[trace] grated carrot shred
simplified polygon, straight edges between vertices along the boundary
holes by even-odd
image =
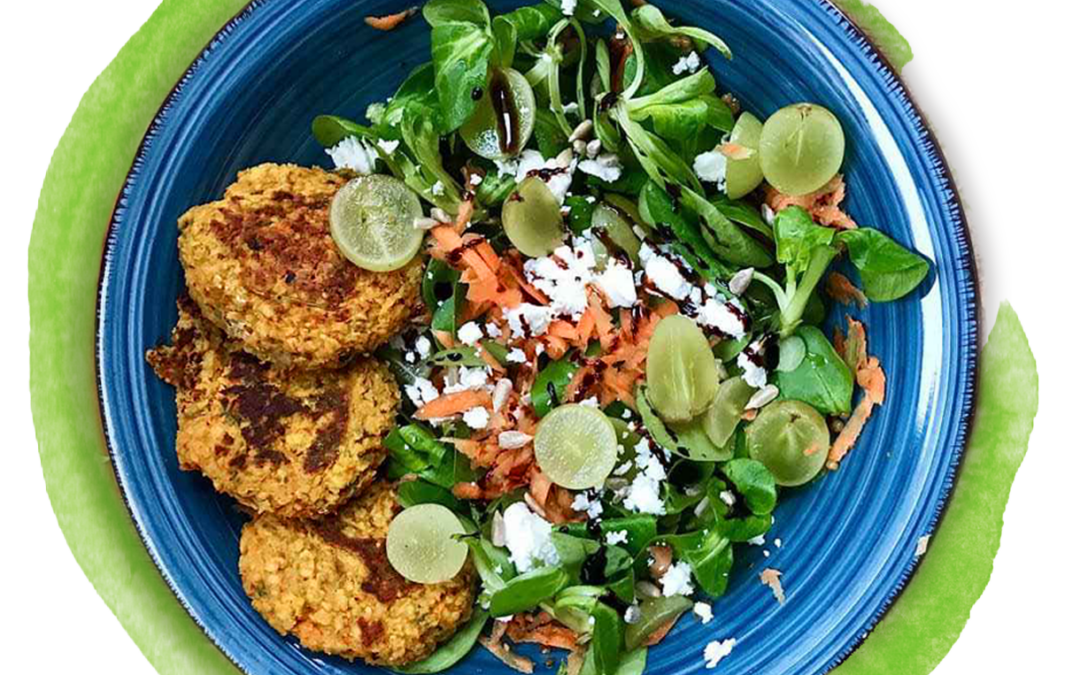
[[[855,304],[861,309],[865,309],[869,305],[869,301],[863,291],[856,287],[847,277],[840,273],[834,271],[829,274],[826,280],[826,284],[825,289],[830,298],[848,306]]]
[[[365,22],[372,28],[383,31],[391,31],[413,16],[418,12],[418,8],[414,7],[404,11],[380,17],[376,16],[369,16],[365,17]]]

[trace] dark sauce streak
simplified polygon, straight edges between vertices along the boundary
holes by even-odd
[[[614,107],[618,100],[617,94],[610,92],[601,99],[599,106],[599,112],[605,112]]]
[[[476,101],[480,101],[483,97],[484,91],[482,87],[476,87],[471,91],[471,96],[472,100]]]
[[[484,239],[480,237],[476,237],[467,241],[457,248],[450,252],[450,253],[447,257],[448,262],[452,265],[459,264],[466,251],[477,247],[484,243]]]
[[[605,572],[607,564],[607,551],[606,547],[602,545],[600,549],[595,553],[587,557],[582,565],[581,574],[582,582],[587,585],[602,585],[605,580]]]
[[[553,382],[548,382],[546,389],[549,399],[549,406],[557,404],[558,399],[558,393],[555,386]]]
[[[742,325],[745,331],[749,332],[752,326],[752,320],[748,313],[742,310],[739,306],[732,302],[728,302],[726,305],[727,309],[737,317]]]

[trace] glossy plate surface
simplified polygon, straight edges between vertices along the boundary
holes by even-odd
[[[784,497],[768,547],[739,550],[731,592],[716,607],[717,619],[705,627],[686,617],[668,640],[650,652],[649,673],[703,671],[702,649],[708,640],[735,637],[739,644],[722,666],[726,675],[824,673],[853,650],[896,596],[915,567],[917,541],[931,532],[949,494],[967,431],[973,393],[978,333],[975,275],[964,220],[939,149],[893,72],[838,10],[821,0],[687,0],[657,3],[680,19],[721,33],[737,55],[730,65],[709,54],[721,82],[757,114],[805,99],[826,105],[840,117],[848,136],[848,209],[861,224],[877,226],[934,261],[934,274],[913,298],[864,311],[873,353],[881,358],[889,378],[888,398],[841,471]],[[198,475],[179,471],[174,450],[175,412],[172,390],[155,378],[143,359],[144,351],[166,339],[175,319],[175,300],[183,283],[176,250],[176,220],[189,206],[218,198],[239,169],[267,161],[328,165],[328,159],[308,134],[311,117],[327,111],[360,119],[367,104],[388,97],[411,68],[428,58],[428,28],[417,18],[393,33],[375,33],[362,20],[401,9],[398,1],[268,0],[255,3],[226,27],[191,69],[155,120],[127,182],[110,229],[99,299],[98,365],[105,427],[119,481],[140,533],[176,595],[206,632],[241,669],[251,674],[364,673],[373,669],[313,654],[275,633],[251,608],[236,571],[242,514]],[[506,669],[486,653],[476,650],[454,673],[501,673]],[[780,570],[789,601],[781,607],[756,577],[767,566]],[[518,3],[495,1],[491,8],[502,12]]]

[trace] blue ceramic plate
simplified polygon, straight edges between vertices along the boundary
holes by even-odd
[[[847,656],[881,617],[915,568],[917,541],[931,532],[947,500],[965,439],[972,403],[977,345],[977,297],[969,239],[953,186],[938,147],[899,79],[859,31],[834,6],[820,0],[686,0],[658,3],[680,20],[704,26],[724,36],[737,56],[729,65],[710,55],[723,86],[759,115],[795,101],[814,100],[837,112],[848,134],[848,206],[858,222],[883,229],[934,262],[934,273],[914,297],[864,311],[873,353],[880,356],[889,377],[889,396],[840,472],[784,496],[772,536],[783,545],[740,550],[730,594],[718,602],[715,621],[705,627],[687,617],[650,656],[649,673],[681,673],[703,669],[702,648],[708,640],[735,637],[739,644],[722,668],[726,674],[822,674]],[[230,659],[249,674],[365,673],[373,669],[311,653],[277,634],[254,612],[241,587],[237,566],[241,514],[201,476],[179,471],[174,449],[175,417],[173,391],[155,378],[144,362],[144,351],[166,339],[175,320],[175,300],[183,285],[176,249],[176,218],[191,205],[216,199],[240,169],[266,161],[327,165],[327,158],[307,132],[313,116],[327,111],[362,119],[366,104],[389,96],[412,67],[428,59],[428,28],[417,19],[390,33],[377,33],[363,25],[363,16],[400,10],[401,0],[269,0],[255,3],[223,29],[184,78],[157,117],[129,176],[112,223],[101,280],[98,362],[105,427],[119,481],[145,544],[181,602]],[[782,571],[788,602],[781,607],[756,576],[767,565]],[[454,673],[502,673],[505,667],[477,650]],[[491,8],[503,12],[516,3],[497,0]]]

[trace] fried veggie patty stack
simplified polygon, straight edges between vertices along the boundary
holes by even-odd
[[[182,469],[202,471],[220,491],[230,495],[257,513],[274,512],[285,518],[316,517],[329,513],[371,483],[386,454],[381,440],[392,425],[399,401],[398,389],[387,368],[373,359],[361,359],[341,370],[285,371],[254,358],[203,318],[191,300],[181,300],[179,320],[171,344],[148,352],[148,360],[162,379],[177,388],[178,430],[176,447]]]

